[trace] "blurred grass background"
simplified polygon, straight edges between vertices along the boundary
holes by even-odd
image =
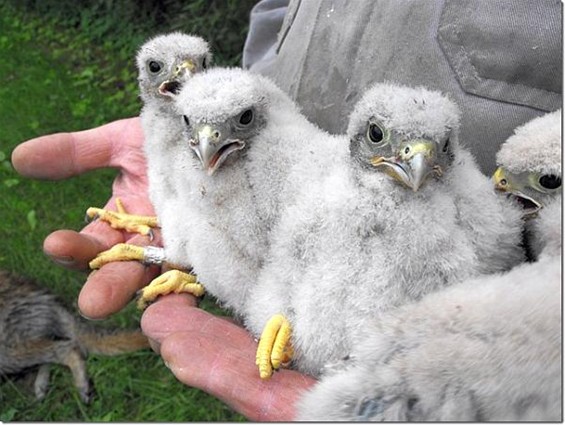
[[[86,129],[117,119],[137,115],[139,106],[134,58],[137,49],[149,36],[176,30],[202,35],[213,47],[215,65],[239,65],[248,24],[249,11],[257,0],[197,0],[180,2],[168,0],[0,0],[0,151],[0,268],[35,278],[55,292],[72,310],[76,310],[76,297],[85,278],[83,273],[67,271],[51,263],[42,253],[42,241],[49,233],[60,228],[81,229],[86,208],[91,205],[103,205],[109,196],[115,170],[99,170],[64,181],[52,182],[27,180],[15,173],[10,162],[11,151],[22,141],[48,133]],[[117,421],[121,422],[240,421],[245,420],[222,403],[200,391],[180,384],[150,350],[116,357],[91,356],[88,360],[88,369],[96,388],[96,398],[89,407],[82,404],[74,388],[70,372],[63,367],[54,366],[49,393],[42,402],[35,401],[29,381],[4,379],[0,380],[0,421]],[[137,327],[140,314],[132,306],[99,325]],[[209,300],[205,308],[214,309]]]

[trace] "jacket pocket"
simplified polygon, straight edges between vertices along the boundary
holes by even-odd
[[[441,16],[438,31],[438,41],[440,46],[464,91],[487,98],[531,107],[547,111],[558,109],[562,101],[562,41],[561,4],[559,0],[446,0]]]

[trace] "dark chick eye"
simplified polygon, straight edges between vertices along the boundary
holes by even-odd
[[[162,66],[159,62],[155,61],[150,61],[148,64],[149,71],[154,74],[160,72],[162,68]]]
[[[253,116],[253,112],[250,108],[242,113],[239,119],[239,123],[242,125],[246,126],[250,124],[253,120],[254,114]]]
[[[383,139],[384,135],[382,129],[376,124],[372,123],[369,127],[368,132],[368,136],[371,142],[376,143],[380,143]]]
[[[186,125],[186,126],[190,126],[190,122],[188,117],[185,115],[183,115],[183,119]]]
[[[205,69],[207,68],[207,62],[206,58],[203,58],[202,63],[202,68]]]
[[[554,175],[544,175],[539,178],[539,183],[543,188],[550,189],[556,189],[560,187],[562,182],[561,181],[561,177]]]

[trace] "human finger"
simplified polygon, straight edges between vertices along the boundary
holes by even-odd
[[[244,349],[240,348],[238,342],[232,343],[234,338],[215,333],[204,333],[200,331],[175,332],[161,343],[161,355],[174,375],[186,385],[198,388],[218,398],[252,421],[292,421],[296,415],[295,407],[301,395],[315,383],[315,379],[288,369],[282,370],[268,380],[261,380],[255,364],[255,344],[250,344]],[[226,322],[219,319],[217,323]]]
[[[92,231],[97,237],[87,234],[65,229],[55,231],[46,237],[43,246],[44,253],[56,263],[67,268],[77,270],[88,270],[88,263],[100,252],[104,251],[114,244],[119,243],[123,238],[116,230],[108,231],[107,226],[93,225]],[[100,237],[100,231],[105,235]]]
[[[147,285],[151,280],[157,276],[160,270],[159,266],[148,267],[137,261],[119,261],[108,263],[89,275],[79,295],[78,302],[79,309],[84,316],[93,319],[102,319],[121,310],[134,298],[137,291]],[[154,245],[147,236],[136,235],[127,242],[141,246]]]
[[[133,261],[115,262],[107,264],[100,269],[90,274],[80,292],[78,299],[78,306],[82,315],[90,319],[103,319],[121,310],[134,298],[137,291],[148,284],[150,281],[158,275],[158,267],[147,267],[140,263]]]
[[[293,419],[295,415],[294,407],[302,392],[312,386],[316,382],[313,378],[288,369],[281,370],[269,380],[260,380],[255,361],[255,354],[257,346],[252,337],[245,329],[228,321],[196,308],[186,305],[183,309],[181,301],[172,301],[167,304],[162,304],[162,311],[158,306],[166,300],[154,304],[153,310],[146,311],[142,320],[142,328],[148,337],[156,337],[160,342],[160,351],[163,358],[177,378],[187,385],[199,388],[217,397],[251,420],[263,421],[270,420],[284,421]],[[179,307],[179,310],[169,311],[169,319],[165,320],[165,308]],[[155,330],[159,323],[168,328],[160,331]]]
[[[89,224],[79,232],[65,229],[55,231],[48,235],[44,241],[43,248],[45,254],[58,264],[67,268],[77,270],[87,270],[89,262],[99,253],[106,250],[119,243],[126,242],[147,245],[149,240],[128,234],[122,231],[114,229],[107,223],[100,220],[95,220]],[[157,246],[161,246],[161,235],[159,229],[154,229],[151,245]]]
[[[102,248],[101,251],[109,249],[118,243],[136,243],[135,238],[139,235],[130,233],[124,230],[113,228],[110,223],[102,219],[95,219],[83,228],[80,233],[91,237],[99,241]],[[153,207],[147,196],[139,195],[133,196],[127,194],[120,198],[125,207],[127,212],[132,214],[153,216],[155,215]],[[155,246],[162,246],[160,228],[153,228],[151,244]],[[112,211],[117,211],[117,203],[118,195],[113,195],[102,209]],[[147,245],[142,239],[141,241],[142,245]]]
[[[138,117],[116,121],[96,128],[75,132],[59,133],[43,136],[24,142],[17,146],[12,153],[12,163],[17,172],[24,176],[39,179],[63,179],[81,174],[90,170],[106,167],[119,167],[123,165],[120,159],[122,150],[127,146],[132,146],[125,141],[134,141],[134,145],[141,145],[142,132]]]
[[[211,315],[200,309],[194,309],[197,305],[196,298],[188,294],[171,294],[161,297],[154,303],[147,307],[141,319],[141,326],[144,333],[147,337],[158,343],[162,342],[166,337],[175,332],[189,330],[195,330],[202,327],[206,329],[205,319],[213,319],[216,317]]]

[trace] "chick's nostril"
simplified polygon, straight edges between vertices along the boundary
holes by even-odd
[[[219,139],[220,137],[220,132],[218,131],[214,131],[212,135],[215,139]]]

